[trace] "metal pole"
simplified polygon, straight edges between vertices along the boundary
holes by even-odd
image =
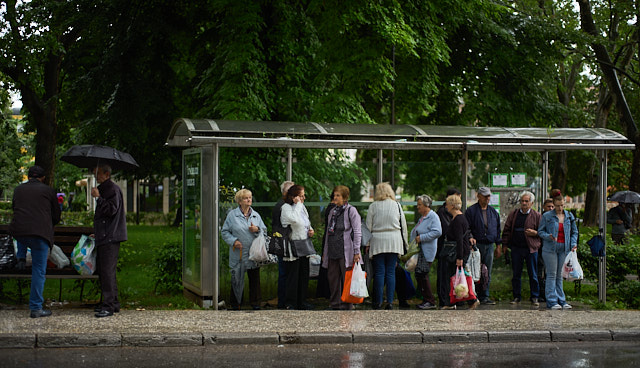
[[[605,256],[598,258],[598,295],[600,303],[606,303],[606,245],[607,241],[606,232],[606,207],[607,177],[607,150],[599,150],[600,168],[600,189],[599,193],[600,197],[599,228],[599,232],[605,244]]]
[[[293,160],[292,155],[292,148],[287,148],[287,158],[286,177],[286,181],[292,181],[292,164]]]
[[[465,147],[462,151],[462,166],[461,170],[462,170],[461,176],[462,180],[461,185],[462,187],[460,188],[462,205],[462,210],[465,211],[467,207],[467,198],[468,176],[468,169],[469,165],[468,158],[468,152]]]
[[[538,195],[540,209],[541,209],[545,199],[548,197],[547,192],[548,194],[549,177],[548,179],[549,161],[549,151],[542,151],[542,174],[541,191]]]
[[[213,246],[212,253],[212,260],[213,268],[212,273],[213,289],[212,302],[214,310],[218,310],[219,284],[219,206],[220,202],[219,185],[219,144],[212,144],[212,152],[213,156],[212,165],[213,165],[212,172],[212,184],[215,186],[212,188],[213,198],[212,225],[213,223],[212,236],[212,242]]]
[[[383,150],[379,149],[378,151],[377,160],[377,183],[381,183],[383,180]]]

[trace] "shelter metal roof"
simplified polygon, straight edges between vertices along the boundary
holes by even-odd
[[[634,145],[624,136],[612,130],[600,128],[520,128],[420,125],[339,124],[333,123],[253,121],[244,121],[178,118],[174,123],[167,140],[168,146],[185,147],[201,146],[216,143],[224,147],[270,147],[293,148],[346,148],[369,149],[427,150],[514,151],[582,150],[615,149],[634,149]]]

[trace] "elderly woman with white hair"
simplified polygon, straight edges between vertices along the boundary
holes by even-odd
[[[431,210],[432,200],[428,195],[421,195],[417,197],[417,211],[421,215],[411,233],[409,240],[415,240],[419,247],[418,260],[415,272],[415,277],[424,302],[416,307],[424,310],[436,308],[436,302],[430,286],[429,274],[431,266],[436,254],[438,238],[442,235],[442,229],[439,216]]]
[[[235,199],[239,206],[228,213],[222,229],[223,240],[229,245],[229,267],[231,275],[231,289],[230,302],[232,309],[239,310],[242,302],[244,287],[244,274],[247,273],[249,280],[249,292],[250,304],[254,310],[259,310],[261,301],[259,265],[249,259],[249,252],[253,242],[258,236],[265,236],[267,229],[259,213],[251,208],[252,202],[252,192],[246,189],[241,189],[235,194]]]
[[[533,306],[539,306],[539,286],[537,274],[538,252],[541,246],[541,240],[537,231],[540,224],[541,214],[532,209],[532,205],[535,200],[534,194],[528,191],[523,191],[520,195],[520,207],[512,211],[508,216],[505,222],[502,234],[502,246],[506,258],[507,254],[507,249],[511,249],[511,262],[513,274],[512,279],[513,299],[510,304],[517,304],[522,300],[521,289],[521,279],[523,267],[523,262],[526,262],[529,277],[530,295],[530,299]]]
[[[384,309],[393,309],[392,305],[396,282],[395,277],[395,270],[399,255],[403,255],[406,244],[406,220],[401,206],[395,199],[395,193],[388,183],[380,183],[375,186],[374,202],[370,205],[367,213],[366,224],[372,235],[369,244],[369,254],[372,260],[374,271],[373,309],[382,309],[384,287],[386,283],[386,297],[387,303]]]

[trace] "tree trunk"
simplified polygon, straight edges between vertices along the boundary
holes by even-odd
[[[554,164],[551,181],[551,189],[560,189],[561,193],[565,193],[565,189],[567,180],[567,151],[559,152],[554,154]]]

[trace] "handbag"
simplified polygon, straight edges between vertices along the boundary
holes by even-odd
[[[302,257],[311,255],[316,254],[316,252],[312,242],[310,238],[308,238],[301,240],[290,240],[292,252],[294,257]]]
[[[458,265],[457,269],[456,274],[450,278],[450,291],[449,293],[451,306],[456,303],[469,300],[475,300],[476,296],[474,292],[473,281],[470,275],[468,275],[464,272],[462,267]]]
[[[274,255],[281,257],[285,256],[285,250],[287,247],[291,230],[290,226],[289,226],[278,229],[281,231],[274,231],[268,243],[267,252]]]
[[[456,261],[457,253],[457,242],[455,241],[451,241],[445,240],[442,249],[440,253],[440,259],[444,261],[449,263],[453,263]]]
[[[344,283],[341,297],[341,301],[345,303],[358,304],[362,304],[365,298],[361,298],[355,297],[350,295],[351,286],[353,273],[353,268],[345,271],[345,279]]]

